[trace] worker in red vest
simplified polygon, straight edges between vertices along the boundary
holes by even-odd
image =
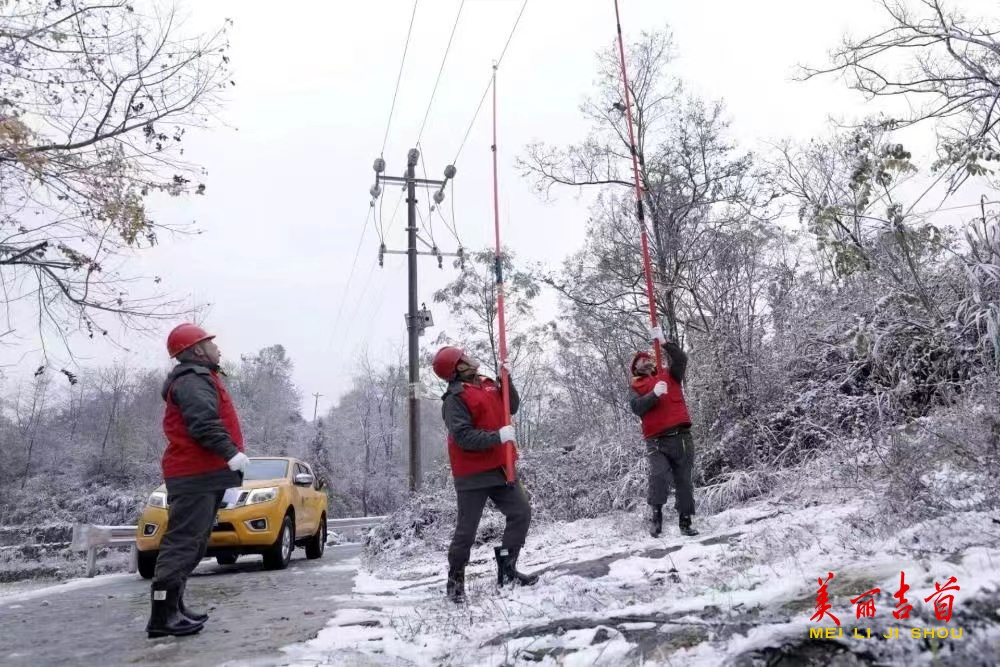
[[[636,354],[631,363],[632,379],[630,397],[630,408],[641,419],[643,436],[646,443],[646,453],[649,460],[647,501],[651,508],[649,531],[654,538],[662,533],[662,508],[669,494],[671,475],[675,486],[675,507],[679,515],[679,525],[682,535],[693,536],[699,533],[691,526],[691,518],[695,511],[692,478],[694,446],[690,431],[691,423],[682,388],[687,366],[687,356],[674,341],[665,341],[661,327],[652,327],[650,337],[658,342],[663,341],[662,346],[667,355],[668,372],[661,376],[649,354],[643,351]]]
[[[240,486],[249,461],[245,453],[236,409],[219,376],[221,353],[212,336],[196,325],[185,323],[172,330],[167,339],[168,354],[178,362],[164,383],[162,396],[167,404],[162,426],[168,443],[160,463],[167,491],[168,525],[161,542],[151,588],[152,611],[147,627],[148,637],[191,635],[200,631],[209,616],[187,608],[182,601],[187,578],[206,553],[213,523],[226,489]]]
[[[448,431],[448,451],[457,497],[458,511],[456,527],[448,554],[449,568],[447,584],[447,598],[459,603],[465,600],[465,571],[486,500],[491,500],[507,519],[501,545],[495,548],[498,586],[536,584],[538,577],[519,572],[516,567],[520,550],[524,544],[530,524],[531,508],[528,496],[520,483],[508,485],[504,470],[506,446],[515,446],[513,459],[517,458],[514,427],[508,424],[504,409],[501,386],[497,382],[478,374],[479,363],[456,347],[442,347],[433,360],[434,373],[449,384],[443,398],[442,415]],[[518,394],[511,381],[508,387],[511,414],[515,414],[519,406]]]

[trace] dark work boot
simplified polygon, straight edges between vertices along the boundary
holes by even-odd
[[[155,638],[167,636],[182,636],[194,634],[203,629],[203,624],[193,621],[181,614],[178,608],[178,604],[180,593],[180,586],[176,585],[166,588],[154,585],[151,589],[151,614],[146,630],[149,638]]]
[[[466,602],[464,582],[464,568],[450,568],[448,573],[447,586],[447,595],[448,599],[458,604]]]
[[[498,586],[502,587],[515,584],[525,586],[530,586],[535,584],[538,580],[538,575],[521,573],[517,571],[516,566],[520,548],[513,548],[495,547],[495,556],[497,561],[498,573]]]
[[[652,537],[659,537],[662,531],[662,521],[663,517],[662,512],[662,505],[651,505],[652,510],[649,522],[649,532]]]
[[[199,612],[186,607],[184,603],[184,595],[186,588],[186,582],[181,586],[178,601],[178,609],[181,614],[191,620],[197,623],[203,623],[207,621],[209,617],[207,613]]]
[[[696,536],[700,533],[691,526],[691,519],[690,515],[680,515],[679,520],[679,525],[681,534],[687,536]]]

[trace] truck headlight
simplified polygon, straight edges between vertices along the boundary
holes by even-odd
[[[147,503],[149,506],[166,509],[168,507],[167,500],[167,493],[160,491],[155,491],[148,497]]]
[[[278,495],[278,489],[275,487],[270,487],[266,488],[261,488],[252,490],[246,500],[244,505],[248,505],[264,503],[272,501],[276,499]]]

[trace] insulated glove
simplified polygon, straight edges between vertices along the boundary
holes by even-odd
[[[657,397],[659,397],[667,393],[668,389],[667,385],[665,381],[658,381],[654,387],[653,392]]]
[[[245,472],[249,464],[250,460],[244,453],[240,452],[227,461],[228,465],[231,470],[236,471]]]
[[[654,339],[658,340],[662,344],[665,340],[664,335],[661,326],[654,326],[649,329],[649,335],[651,340]]]
[[[502,442],[515,441],[515,428],[511,425],[505,425],[499,430],[499,434]]]

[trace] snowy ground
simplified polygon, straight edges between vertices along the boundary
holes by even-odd
[[[648,538],[638,514],[625,514],[535,528],[519,565],[522,570],[543,573],[536,587],[496,592],[492,546],[477,547],[467,573],[469,602],[459,607],[444,599],[445,555],[437,552],[378,573],[358,570],[353,593],[341,601],[344,607],[312,641],[283,648],[291,665],[738,665],[769,664],[782,655],[792,664],[930,664],[987,665],[1000,649],[1000,516],[969,512],[888,531],[876,530],[872,514],[880,506],[875,498],[844,497],[785,504],[777,500],[758,501],[699,520],[700,537],[682,539],[672,523],[662,538]],[[819,577],[835,573],[829,585],[831,612],[840,619],[843,638],[810,641],[810,628],[836,627],[831,621],[813,622]],[[958,578],[953,617],[947,625],[935,619],[933,604],[923,601],[952,576]],[[910,587],[905,596],[914,609],[908,621],[892,617],[902,570]],[[856,618],[856,606],[849,600],[877,587],[875,618]],[[913,639],[912,628],[961,629],[962,638]],[[897,627],[900,638],[878,639]]]
[[[126,573],[101,575],[91,578],[81,577],[54,584],[50,582],[27,581],[0,585],[0,607],[47,596],[56,597],[67,591],[104,586],[110,581],[134,579],[137,575]]]

